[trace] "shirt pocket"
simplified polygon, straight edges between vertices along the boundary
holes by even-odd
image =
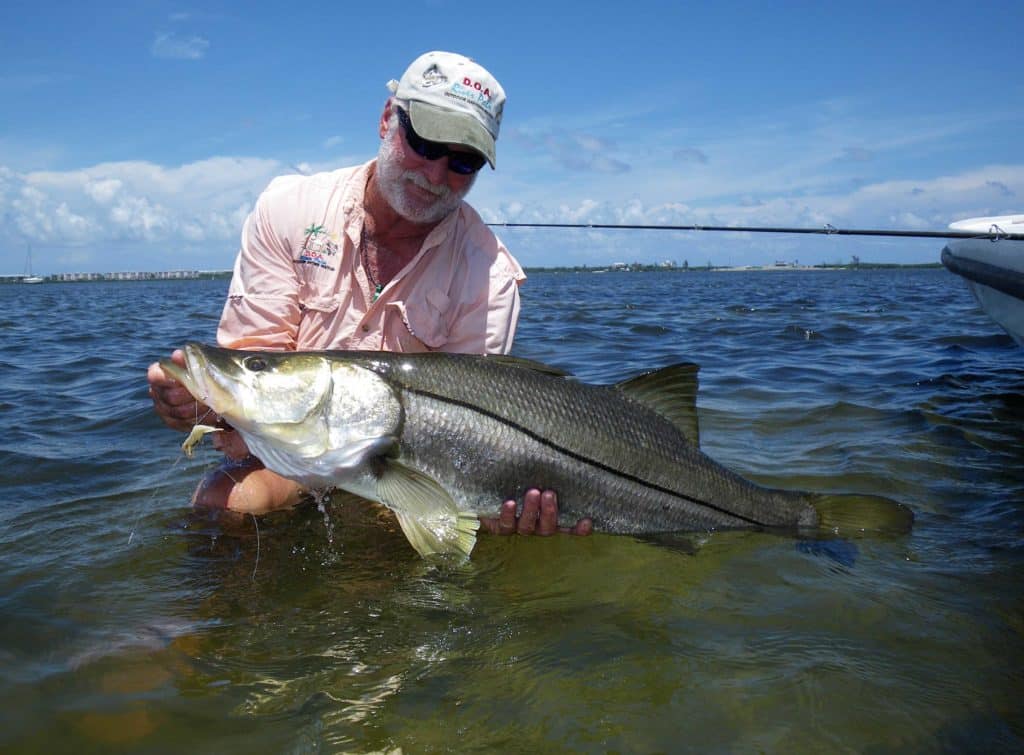
[[[423,299],[416,299],[403,302],[395,302],[389,305],[395,315],[399,317],[404,327],[413,338],[421,342],[429,349],[440,349],[449,339],[449,328],[447,320],[447,312],[450,300],[446,293],[438,289],[431,289]]]
[[[304,311],[310,311],[325,314],[329,314],[338,309],[340,301],[337,296],[304,296],[299,303],[300,310]]]
[[[299,304],[299,319],[295,338],[297,348],[304,349],[329,348],[332,339],[338,329],[338,315],[341,310],[340,305],[340,299],[336,296],[301,296]]]

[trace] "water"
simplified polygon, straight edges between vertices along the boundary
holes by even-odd
[[[516,351],[601,383],[681,359],[701,363],[702,445],[711,456],[763,484],[884,494],[909,503],[918,515],[915,530],[904,538],[859,541],[852,562],[808,550],[791,539],[760,533],[722,533],[658,544],[625,537],[481,538],[470,564],[442,569],[420,561],[388,523],[337,500],[261,518],[217,518],[189,509],[191,487],[215,458],[207,446],[191,461],[149,410],[144,367],[190,337],[212,341],[226,281],[0,286],[0,400],[6,429],[0,443],[0,749],[11,751],[160,752],[459,751],[622,752],[1021,751],[1024,747],[1024,535],[1024,352],[977,310],[962,282],[940,269],[846,272],[533,274],[527,288]]]

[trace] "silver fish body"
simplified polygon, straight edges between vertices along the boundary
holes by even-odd
[[[815,529],[836,519],[816,494],[761,488],[730,471],[700,452],[697,441],[695,365],[675,365],[611,386],[588,385],[542,364],[508,357],[349,351],[320,352],[250,352],[187,344],[185,371],[169,363],[164,366],[241,433],[251,450],[273,471],[313,487],[338,486],[391,507],[414,547],[422,554],[472,550],[477,514],[493,516],[501,500],[520,498],[529,486],[557,490],[562,524],[590,516],[597,531],[635,534],[725,528]],[[881,509],[886,525],[909,526],[909,511],[885,499],[874,499],[872,509]]]
[[[558,490],[563,524],[591,516],[598,532],[639,533],[755,526],[816,526],[816,510],[799,494],[761,489],[721,466],[699,451],[672,422],[616,386],[597,386],[525,367],[507,367],[508,362],[486,358],[434,356],[416,360],[413,370],[391,370],[388,378],[400,387],[406,411],[399,458],[437,480],[450,480],[467,508],[479,514],[493,514],[496,501],[521,497],[528,486]],[[690,368],[669,368],[688,374]]]

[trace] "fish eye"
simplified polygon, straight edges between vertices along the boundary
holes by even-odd
[[[244,359],[243,364],[247,369],[253,372],[259,372],[265,370],[268,365],[267,361],[263,358],[258,356],[251,356]]]

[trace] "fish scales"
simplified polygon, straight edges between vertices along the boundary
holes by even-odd
[[[588,515],[602,531],[639,533],[671,529],[749,526],[793,526],[810,507],[798,494],[762,489],[709,459],[685,439],[680,430],[660,415],[611,386],[597,386],[527,368],[509,369],[503,360],[444,355],[437,359],[417,358],[413,367],[399,355],[379,362],[383,373],[406,393],[406,419],[402,434],[402,454],[415,459],[415,467],[431,467],[437,479],[458,479],[457,491],[477,490],[466,502],[477,513],[492,513],[496,496],[520,499],[527,485],[565,491],[560,497],[560,512],[566,523]],[[452,449],[465,445],[465,438],[473,438],[471,446],[452,455]]]
[[[414,394],[408,398],[406,423],[403,429],[399,461],[422,470],[436,479],[454,481],[450,489],[461,508],[485,515],[493,515],[496,502],[509,498],[522,499],[528,480],[531,486],[561,490],[559,523],[564,526],[589,515],[598,531],[617,533],[638,533],[682,529],[706,529],[725,526],[750,526],[748,522],[643,485],[634,478],[590,465],[550,444],[525,434],[492,416],[465,412],[451,413],[444,401]],[[448,439],[468,436],[479,439],[475,443],[452,446]]]

